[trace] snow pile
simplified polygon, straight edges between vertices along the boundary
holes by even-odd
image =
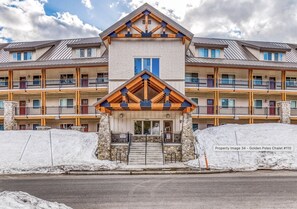
[[[57,202],[49,202],[35,197],[28,194],[29,193],[21,192],[9,192],[5,191],[0,193],[0,209],[71,209],[71,208],[63,204],[55,203]]]
[[[96,133],[87,133],[71,130],[55,130],[44,131],[0,131],[0,174],[17,173],[64,173],[70,170],[93,170],[114,169],[118,166],[114,163],[109,161],[101,161],[96,158],[95,153],[97,148],[98,138]]]
[[[188,165],[197,167],[206,168],[206,158],[207,158],[209,169],[249,170],[264,169],[297,169],[297,125],[278,124],[261,124],[239,125],[224,125],[222,126],[209,128],[201,131],[196,131],[196,151],[198,155],[198,159],[188,162]],[[293,147],[293,151],[220,151],[214,150],[215,146],[234,146],[241,145],[245,147],[281,146],[289,146]]]

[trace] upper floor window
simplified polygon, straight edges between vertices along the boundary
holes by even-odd
[[[208,54],[208,49],[206,48],[199,48],[198,53],[199,51],[198,55],[199,53],[199,57],[209,57]]]
[[[73,106],[73,99],[66,99],[62,98],[64,99],[60,99],[60,107],[72,108]]]
[[[262,104],[263,106],[262,101],[263,100],[254,100],[254,107],[257,109],[262,109]]]
[[[155,75],[159,77],[159,58],[134,58],[134,69],[135,75],[139,73],[144,70],[146,70],[151,72]]]
[[[73,84],[74,83],[73,74],[61,74],[60,77],[60,82],[63,84]]]
[[[231,108],[235,107],[235,100],[233,99],[223,99],[222,98],[221,103],[222,108]]]
[[[8,77],[0,77],[0,87],[7,87],[8,85]]]
[[[186,73],[185,76],[185,82],[188,83],[198,83],[198,73]]]
[[[231,84],[235,84],[235,75],[226,74],[222,74],[222,80],[221,84],[224,84],[222,85],[227,84],[225,85]]]
[[[84,49],[86,48],[82,48],[80,49],[76,49],[76,57],[79,58],[92,57],[96,57],[96,49],[94,48],[90,48]]]
[[[219,58],[220,56],[220,49],[211,49],[211,58]]]
[[[97,73],[97,83],[107,83],[108,81],[108,73]]]
[[[296,82],[297,84],[296,79],[297,81],[296,77],[286,77],[286,86],[288,87],[292,86],[296,86]]]
[[[220,54],[221,50],[219,49],[213,49],[203,48],[199,48],[198,51],[198,56],[201,57],[210,58],[208,57],[213,58],[220,58]]]
[[[283,61],[283,53],[279,52],[273,52],[275,53],[271,52],[263,52],[263,59],[266,61]]]
[[[33,100],[33,109],[37,109],[40,108],[40,100]]]
[[[291,101],[290,104],[291,102],[291,107],[292,109],[296,109],[297,107],[297,101]]]
[[[24,60],[32,60],[32,52],[24,52]]]
[[[262,76],[253,76],[253,85],[262,85]]]

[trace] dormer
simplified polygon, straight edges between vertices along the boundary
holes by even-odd
[[[237,41],[259,60],[266,61],[270,61],[281,62],[286,61],[286,53],[290,51],[291,51],[291,49],[287,44],[283,43],[268,42],[248,41]]]
[[[193,37],[192,45],[190,48],[190,49],[192,53],[195,57],[210,58],[224,58],[224,49],[228,47],[228,44],[226,44],[222,42],[219,40],[214,39],[202,38],[195,37],[194,39]]]
[[[67,48],[68,47],[72,48],[72,58],[88,58],[101,57],[105,49],[102,47],[100,38],[98,37],[94,37],[96,38],[85,38],[77,40],[71,43],[67,44]]]
[[[37,60],[45,53],[57,43],[56,41],[38,41],[34,42],[24,42],[12,43],[8,45],[4,48],[4,50],[9,52],[9,62],[29,61],[35,61]]]

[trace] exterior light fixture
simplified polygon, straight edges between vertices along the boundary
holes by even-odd
[[[169,119],[171,117],[170,114],[166,114],[166,118]]]
[[[120,115],[119,113],[119,118],[123,118],[124,116],[124,114],[122,112]]]

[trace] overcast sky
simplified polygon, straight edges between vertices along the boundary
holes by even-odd
[[[103,30],[144,3],[147,2],[184,26],[197,36],[204,37],[229,38],[258,40],[288,42],[297,43],[297,0],[0,0],[0,42],[23,41],[96,36]]]

